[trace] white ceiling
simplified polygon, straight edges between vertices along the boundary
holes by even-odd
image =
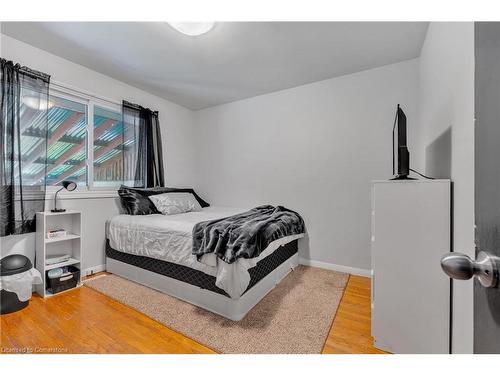
[[[191,37],[180,34],[165,23],[110,22],[96,23],[70,23],[2,22],[2,32],[12,37],[192,109],[199,109],[271,92],[418,57],[428,25],[424,22],[289,22],[285,23],[273,22],[222,22],[215,25],[214,29],[202,36]]]

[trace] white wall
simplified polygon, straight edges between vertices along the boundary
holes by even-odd
[[[253,206],[266,203],[283,205],[297,211],[304,216],[310,240],[302,242],[301,256],[323,266],[334,264],[355,268],[354,272],[370,270],[370,180],[390,178],[392,170],[391,136],[396,104],[400,102],[408,116],[410,131],[410,142],[414,139],[417,109],[418,59],[344,76],[202,110],[196,112],[196,147],[197,187],[212,204],[234,206]]]
[[[121,82],[4,35],[0,34],[0,56],[37,70],[50,74],[52,80],[93,94],[113,101],[120,102],[124,99],[158,110],[162,133],[166,182],[167,186],[193,186],[195,179],[194,171],[193,140],[193,115],[192,111]],[[98,198],[94,199],[63,199],[61,207],[83,210],[84,240],[84,246],[83,269],[103,264],[104,258],[104,221],[118,212],[115,198]],[[34,252],[34,235],[25,236],[8,236],[0,239],[0,248],[2,255],[14,252],[23,252],[33,258]]]
[[[451,131],[451,159],[451,175],[454,190],[453,235],[454,250],[465,253],[474,258],[474,24],[470,23],[431,23],[422,49],[420,60],[420,86],[419,93],[421,128],[421,150],[426,152],[445,131]],[[453,335],[452,348],[455,353],[471,353],[473,342],[473,283],[469,281],[455,281],[453,295]],[[440,161],[437,160],[425,160],[427,166]],[[441,154],[438,152],[430,154],[435,156]],[[420,157],[426,157],[424,152]]]

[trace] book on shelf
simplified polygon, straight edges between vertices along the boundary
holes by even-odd
[[[53,230],[49,230],[47,233],[47,237],[48,239],[53,238],[57,238],[66,236],[68,234],[66,230],[62,229],[55,229]]]

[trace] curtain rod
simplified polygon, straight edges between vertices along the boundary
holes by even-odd
[[[125,100],[123,100],[123,105],[136,110],[147,110],[151,112],[156,115],[160,112],[143,107],[137,104],[129,102]]]
[[[22,65],[18,63],[14,63],[12,60],[8,60],[3,58],[0,58],[3,67],[4,64],[9,65],[10,65],[20,73],[28,76],[35,79],[40,79],[46,83],[50,83],[50,75],[43,72],[32,69],[26,66],[22,66]]]
[[[23,67],[20,67],[19,71],[23,74],[30,76],[31,78],[40,79],[46,83],[47,84],[51,83],[50,82],[50,75],[42,72],[31,69],[25,66],[21,66]]]

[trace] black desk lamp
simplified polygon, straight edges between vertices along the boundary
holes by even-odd
[[[65,189],[68,191],[72,191],[76,189],[77,185],[75,182],[66,180],[64,181],[62,181],[62,187],[55,193],[54,202],[54,209],[51,210],[51,212],[64,212],[67,210],[63,209],[58,209],[57,206],[57,198],[58,194],[61,190]]]

